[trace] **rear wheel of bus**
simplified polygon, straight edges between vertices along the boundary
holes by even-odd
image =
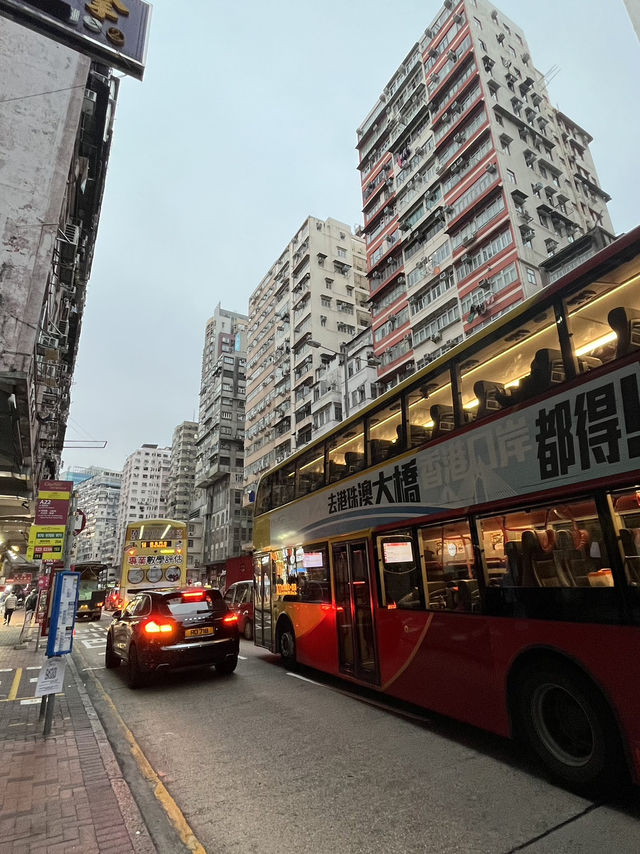
[[[528,664],[519,675],[515,687],[515,704],[520,733],[551,775],[576,791],[587,794],[608,794],[625,782],[626,770],[620,736],[612,713],[604,697],[595,685],[575,667],[555,661],[543,659]]]
[[[295,636],[292,624],[288,618],[281,618],[278,624],[277,633],[277,649],[280,654],[284,664],[288,667],[293,667],[296,662],[296,647]]]

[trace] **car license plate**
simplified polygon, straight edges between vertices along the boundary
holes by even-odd
[[[86,604],[82,604],[84,605],[81,605],[79,610],[88,610],[88,606]]]
[[[189,638],[190,637],[209,635],[213,634],[213,627],[209,626],[207,627],[203,627],[187,629],[185,632],[185,637]]]

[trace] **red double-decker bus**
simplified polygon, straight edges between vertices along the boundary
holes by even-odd
[[[255,643],[280,653],[287,663],[297,661],[502,735],[523,737],[555,777],[582,790],[608,787],[626,765],[636,782],[640,778],[640,516],[640,231],[636,229],[413,376],[266,474],[258,486],[255,510]]]

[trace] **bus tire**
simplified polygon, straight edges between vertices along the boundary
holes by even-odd
[[[253,634],[253,629],[251,621],[247,620],[245,622],[243,634],[244,638],[248,640],[252,640]]]
[[[114,669],[120,666],[120,659],[114,651],[112,639],[110,634],[107,635],[105,654],[105,669]]]
[[[283,663],[288,667],[293,667],[296,663],[296,647],[295,636],[292,624],[287,618],[278,626],[278,650],[281,656]]]
[[[542,659],[528,664],[519,675],[515,687],[515,698],[517,721],[519,732],[533,752],[552,776],[575,791],[592,795],[609,794],[624,781],[626,768],[619,732],[612,713],[603,695],[593,683],[577,669],[557,661]]]

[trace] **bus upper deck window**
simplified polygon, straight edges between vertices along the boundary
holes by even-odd
[[[564,369],[553,311],[548,309],[519,326],[503,330],[501,334],[476,350],[466,353],[460,365],[462,397],[463,407],[467,420],[481,419],[506,407],[520,402],[545,391],[565,379]]]
[[[606,281],[593,281],[564,298],[564,308],[576,355],[579,373],[585,372],[640,348],[640,278],[637,273],[638,261],[634,259],[607,274]]]

